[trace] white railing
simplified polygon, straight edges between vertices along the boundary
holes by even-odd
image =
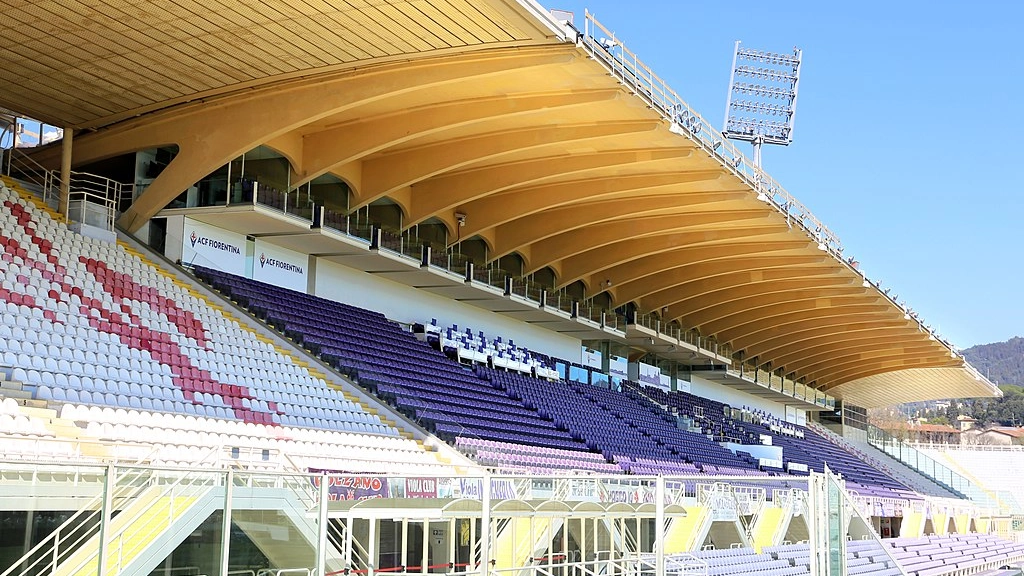
[[[108,178],[88,173],[71,171],[66,210],[69,221],[81,223],[113,232],[118,203],[125,193],[125,189],[130,187]],[[60,188],[60,179],[58,173],[48,172],[48,184],[44,189],[44,201],[52,206],[59,204]]]
[[[134,187],[105,177],[89,173],[74,171],[70,171],[69,192],[66,206],[60,206],[60,196],[61,180],[59,172],[46,169],[19,148],[5,149],[0,160],[0,168],[3,174],[14,177],[36,187],[45,204],[64,213],[72,221],[83,223],[113,232],[115,219],[120,205],[133,197]]]

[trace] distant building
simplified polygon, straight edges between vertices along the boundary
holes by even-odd
[[[934,444],[961,444],[961,431],[949,425],[943,424],[933,424],[918,422],[900,422],[883,427],[889,434],[906,442],[911,443]]]
[[[991,426],[983,429],[974,429],[967,431],[963,434],[963,444],[1003,446],[1024,445],[1024,428],[1016,427]]]
[[[959,415],[957,419],[959,429],[962,433],[975,428],[977,420],[971,417],[964,415]]]

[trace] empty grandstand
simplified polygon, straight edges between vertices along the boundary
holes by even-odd
[[[909,400],[998,395],[996,388],[845,257],[839,239],[773,179],[749,161],[592,16],[547,11],[530,0],[392,2],[356,7],[286,1],[149,4],[129,28],[123,8],[94,0],[71,0],[58,8],[5,2],[28,36],[15,58],[4,59],[0,106],[14,136],[29,116],[40,126],[33,146],[13,136],[3,155],[0,191],[0,398],[0,576],[145,574],[278,576],[358,574],[677,575],[972,574],[1024,563],[1013,466],[985,486],[969,472],[980,464],[954,452],[912,461],[844,415]],[[122,37],[130,57],[94,66],[74,38],[105,44]],[[244,35],[228,24],[241,13],[249,19]],[[45,125],[61,128],[59,141],[47,142]]]

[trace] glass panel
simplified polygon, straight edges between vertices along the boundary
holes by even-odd
[[[260,568],[281,569],[316,566],[319,515],[317,511],[319,498],[318,476],[251,472],[235,472],[233,479],[231,530],[229,545],[229,571],[240,576],[251,576],[247,571],[259,572]],[[231,451],[231,457],[246,461],[247,466],[255,466],[275,456],[266,450],[241,448]],[[219,566],[208,568],[204,565],[200,574],[219,574]],[[276,501],[273,506],[257,505],[261,500]],[[206,552],[206,537],[200,552]],[[219,521],[216,525],[218,538],[220,526]]]
[[[828,521],[827,526],[829,574],[838,576],[846,574],[845,565],[846,556],[844,548],[845,540],[845,524],[843,520],[844,504],[843,491],[831,474],[827,474]]]

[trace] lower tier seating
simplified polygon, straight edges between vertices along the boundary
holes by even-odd
[[[11,379],[23,382],[40,400],[56,403],[87,404],[156,412],[165,412],[275,426],[293,426],[396,436],[398,431],[327,385],[325,380],[269,341],[258,336],[181,281],[154,266],[129,247],[75,234],[47,207],[3,183],[0,190],[0,308],[0,364],[12,369]]]

